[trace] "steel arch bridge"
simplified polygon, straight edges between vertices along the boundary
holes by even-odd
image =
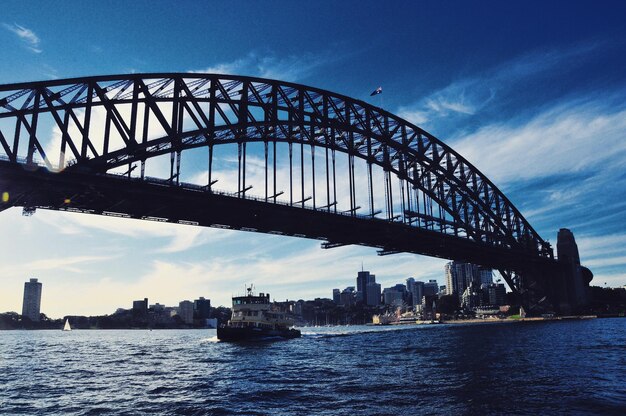
[[[240,76],[186,73],[131,74],[0,85],[0,189],[3,193],[2,209],[22,205],[25,215],[41,208],[283,234],[324,240],[324,249],[353,243],[379,248],[379,254],[409,252],[472,262],[500,270],[512,289],[527,296],[532,307],[560,303],[546,275],[556,271],[552,248],[542,239],[506,196],[485,176],[454,150],[422,129],[382,109],[336,93],[292,83]],[[230,186],[228,191],[217,190],[224,183]]]

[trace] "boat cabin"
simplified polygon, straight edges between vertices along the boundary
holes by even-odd
[[[287,328],[293,325],[293,320],[284,313],[277,311],[273,311],[270,302],[270,293],[259,293],[259,295],[254,295],[251,288],[247,288],[248,294],[244,296],[237,296],[232,298],[232,317],[228,324],[232,327],[246,327],[269,328],[273,329],[280,328]]]

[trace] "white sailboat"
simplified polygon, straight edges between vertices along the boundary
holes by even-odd
[[[63,330],[64,331],[70,331],[72,330],[69,322],[69,319],[66,319],[65,324]]]

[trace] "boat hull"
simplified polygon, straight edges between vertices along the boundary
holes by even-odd
[[[294,329],[267,329],[252,327],[239,328],[224,326],[217,328],[217,338],[222,341],[259,341],[279,339],[292,339],[301,337],[301,331]]]

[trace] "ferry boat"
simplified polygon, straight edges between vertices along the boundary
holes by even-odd
[[[285,313],[272,310],[270,302],[270,295],[265,293],[253,294],[253,287],[249,287],[245,296],[232,297],[232,315],[231,319],[228,323],[217,328],[217,339],[224,341],[247,341],[297,338],[301,336],[301,331],[292,328],[294,321]]]

